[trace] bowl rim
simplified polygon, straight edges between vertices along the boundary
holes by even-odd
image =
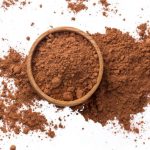
[[[32,45],[30,51],[29,50],[29,54],[27,57],[27,75],[30,83],[33,88],[37,94],[41,96],[42,98],[47,100],[47,101],[56,105],[59,106],[63,107],[68,106],[75,106],[83,103],[87,101],[92,95],[95,92],[99,85],[102,79],[103,71],[103,58],[100,50],[98,46],[92,37],[87,33],[79,29],[73,27],[69,27],[65,26],[63,27],[59,27],[48,30],[39,36]],[[53,33],[64,32],[66,31],[71,32],[72,32],[76,33],[82,36],[88,40],[92,45],[95,49],[97,53],[99,60],[99,71],[96,84],[93,86],[91,90],[82,97],[81,98],[70,101],[61,100],[55,99],[49,96],[42,91],[36,83],[34,77],[33,78],[32,67],[32,61],[33,55],[36,49],[36,48],[41,41],[48,35]]]

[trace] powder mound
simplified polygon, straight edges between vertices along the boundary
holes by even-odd
[[[120,124],[127,130],[132,130],[130,123],[131,118],[132,114],[136,114],[144,111],[143,107],[147,106],[148,100],[148,94],[150,94],[150,81],[149,83],[150,75],[150,45],[146,44],[146,42],[142,41],[138,42],[127,33],[123,33],[116,29],[106,28],[106,34],[101,34],[97,33],[92,35],[102,51],[104,60],[104,72],[102,81],[98,89],[95,94],[91,98],[91,99],[88,103],[84,105],[84,109],[81,112],[84,116],[86,120],[91,119],[102,124],[102,125],[106,125],[108,120],[113,120],[116,118],[118,119]]]
[[[51,97],[68,101],[73,100],[80,98],[89,92],[96,83],[99,71],[99,64],[97,52],[89,41],[80,35],[70,32],[63,32],[51,34],[44,39],[37,47],[33,56],[32,66],[33,74],[36,82],[43,92],[44,92]]]
[[[75,13],[77,13],[83,10],[89,9],[88,8],[85,4],[84,2],[88,1],[86,0],[76,0],[75,2],[73,1],[72,3],[72,0],[66,0],[68,4],[68,8]]]

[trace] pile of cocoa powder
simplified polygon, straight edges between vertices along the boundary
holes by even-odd
[[[92,35],[99,47],[103,54],[104,62],[104,73],[102,81],[97,91],[89,100],[86,104],[82,105],[72,108],[73,109],[79,109],[79,112],[84,116],[86,120],[91,119],[97,122],[100,122],[104,127],[107,123],[107,121],[111,120],[118,119],[121,126],[126,130],[131,131],[136,131],[138,134],[138,129],[131,128],[130,120],[132,119],[132,115],[139,113],[144,111],[144,107],[148,104],[149,100],[150,88],[150,84],[149,80],[150,74],[150,36],[148,35],[138,41],[129,35],[129,33],[123,33],[117,29],[106,28],[106,33],[104,34],[97,33]],[[45,129],[44,126],[47,125],[47,121],[43,115],[32,111],[29,106],[35,105],[33,100],[37,99],[40,100],[40,99],[33,90],[30,85],[27,77],[26,66],[26,57],[24,57],[16,51],[11,49],[8,55],[0,59],[0,76],[9,78],[13,79],[16,86],[17,90],[13,95],[7,86],[7,82],[3,81],[4,89],[3,87],[2,93],[0,112],[0,118],[4,124],[1,128],[4,132],[13,131],[17,134],[25,129],[25,133],[28,133],[28,131],[35,131],[40,130],[42,133]],[[49,131],[46,130],[47,134],[54,138],[55,134],[51,128],[51,126],[55,126],[55,120],[53,123],[49,124]],[[22,104],[28,105],[27,110],[23,110],[17,111],[21,108]],[[23,125],[18,127],[15,121],[18,121]],[[56,127],[62,127],[61,124]],[[34,121],[36,117],[37,121]],[[84,61],[88,61],[87,59]],[[38,75],[39,77],[42,75]]]
[[[137,41],[128,34],[130,33],[123,33],[117,29],[106,28],[106,34],[102,34],[98,33],[91,36],[95,39],[95,40],[99,46],[103,54],[104,62],[104,72],[102,82],[99,87],[95,94],[93,95],[88,103],[84,105],[84,109],[81,112],[84,116],[86,120],[91,119],[102,124],[102,125],[106,125],[108,120],[112,120],[117,118],[122,127],[126,130],[132,131],[138,131],[133,128],[131,128],[130,123],[133,114],[136,114],[144,111],[144,107],[148,104],[149,100],[150,88],[150,80],[149,82],[150,76],[150,34],[141,41]],[[145,33],[142,35],[145,36]]]
[[[66,31],[68,32],[64,32],[54,33],[50,34],[38,44],[33,56],[32,66],[32,70],[35,81],[42,91],[51,97],[56,99],[69,101],[74,100],[80,98],[88,93],[93,87],[96,83],[99,72],[99,62],[98,55],[95,49],[91,43],[87,39],[80,35],[74,32],[70,32]]]

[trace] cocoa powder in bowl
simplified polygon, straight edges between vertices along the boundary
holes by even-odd
[[[54,99],[61,101],[70,101],[77,100],[83,97],[89,93],[94,88],[96,91],[95,85],[98,87],[97,83],[100,76],[100,67],[102,72],[100,65],[99,50],[98,52],[90,41],[80,34],[76,32],[67,30],[58,31],[47,34],[44,38],[41,39],[35,47],[34,51],[32,54],[31,67],[33,78],[38,87],[44,93],[48,96]]]

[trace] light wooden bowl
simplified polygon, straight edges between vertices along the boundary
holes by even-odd
[[[89,99],[96,90],[98,87],[101,81],[103,72],[103,60],[101,52],[97,44],[96,43],[89,34],[82,31],[76,28],[70,27],[60,27],[52,29],[51,29],[47,31],[38,37],[34,43],[33,44],[30,50],[27,60],[27,72],[29,80],[33,88],[37,93],[37,94],[41,96],[41,98],[45,99],[49,102],[54,104],[58,106],[73,106],[78,105],[82,103],[83,103]],[[92,44],[96,51],[99,59],[99,72],[97,80],[97,82],[93,87],[87,94],[82,97],[81,98],[70,101],[67,101],[55,99],[49,96],[42,91],[39,87],[35,81],[34,76],[33,78],[32,67],[32,59],[34,52],[35,51],[37,46],[41,41],[42,40],[48,35],[52,33],[63,32],[65,31],[74,32],[84,37],[85,38]]]

